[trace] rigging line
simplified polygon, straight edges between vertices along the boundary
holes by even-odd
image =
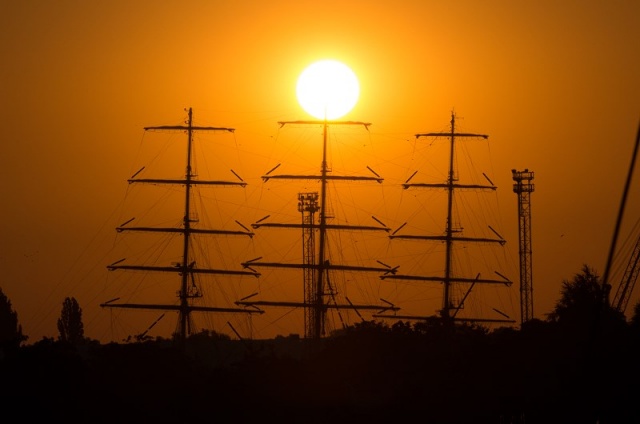
[[[271,146],[270,150],[266,156],[266,164],[273,163],[272,160],[274,158],[276,146],[279,144],[280,135],[283,127],[277,126],[275,136],[271,135],[272,142],[268,144]],[[259,185],[257,204],[257,208],[254,209],[257,211],[262,210],[262,206],[265,200],[264,196],[266,191],[269,191],[267,187],[268,182],[262,179]],[[260,170],[260,172],[266,172],[265,170]],[[268,173],[272,171],[267,172]]]
[[[242,156],[240,152],[240,148],[235,130],[232,134],[236,150],[235,148],[237,158],[236,158],[239,165],[241,174],[246,174],[246,168],[245,163]],[[245,203],[249,203],[249,194],[246,186],[245,185],[243,192],[244,199]],[[241,179],[239,175],[231,169],[231,172],[236,175],[240,179]]]
[[[632,229],[628,233],[622,245],[618,250],[614,257],[610,274],[611,280],[619,283],[628,265],[628,260],[634,249],[637,241],[640,236],[638,229],[640,228],[640,217],[635,223]]]
[[[143,130],[140,139],[138,146],[138,150],[130,166],[130,170],[137,168],[140,169],[134,173],[129,172],[130,175],[137,175],[144,171],[145,171],[146,167],[138,168],[142,149],[146,135],[147,131]],[[133,189],[131,184],[127,184],[123,198],[119,204],[116,209],[119,207],[120,209],[120,213],[118,216],[118,222],[122,222],[124,210],[130,195],[132,189]],[[114,248],[117,238],[117,233],[114,233],[113,246]]]
[[[167,152],[171,146],[175,143],[175,139],[177,138],[177,134],[170,132],[168,136],[163,139],[164,141],[162,146],[156,150],[154,155],[146,162],[150,165],[155,164],[158,159],[163,156],[167,154]],[[184,176],[182,171],[177,177],[179,178]]]
[[[273,320],[268,321],[267,324],[257,331],[262,331],[269,327],[273,326],[281,320],[288,316],[294,312],[295,312],[297,308],[291,308],[286,312],[282,314],[277,318]]]
[[[235,130],[232,134],[234,142],[237,159],[239,163],[242,163],[241,159],[240,150],[240,145],[239,147],[237,136]]]
[[[603,286],[609,284],[609,277],[610,269],[616,246],[617,239],[622,220],[630,186],[637,156],[640,145],[640,125],[639,123],[638,128],[631,161],[629,168],[627,177],[624,188],[623,195],[619,209],[619,211],[615,226],[614,234],[612,240],[609,253],[607,260],[604,274],[602,278],[602,282]],[[604,300],[608,303],[608,298]],[[608,297],[608,293],[604,293],[606,294]]]
[[[115,308],[109,308],[109,326],[102,331],[98,336],[98,340],[103,340],[105,336],[110,336],[112,341],[120,342],[127,340],[123,338],[116,337],[116,333],[125,334],[131,334],[134,330],[133,326],[129,325],[127,330],[123,324],[127,321],[119,318],[123,311],[116,311]]]
[[[99,228],[81,251],[81,252],[61,276],[56,283],[53,288],[49,293],[42,301],[37,309],[39,311],[46,311],[44,305],[50,301],[52,297],[61,287],[63,283],[70,280],[69,276],[76,269],[82,258],[86,256],[91,249],[91,247],[96,245],[98,237],[102,234],[104,234],[108,223],[113,222],[113,218],[120,207],[116,206],[111,212],[107,218],[103,222]],[[49,319],[54,310],[50,307],[45,315],[40,321],[36,320],[34,328],[36,330],[41,329],[45,319]],[[79,286],[83,278],[79,277],[76,284],[71,286],[72,292]],[[96,269],[98,265],[95,265],[87,271],[83,274],[84,278]],[[102,263],[106,263],[106,257],[111,252],[105,252],[101,258]],[[114,241],[112,248],[115,246],[115,238],[117,238],[117,232],[114,236]]]
[[[140,138],[140,140],[138,144],[138,149],[130,165],[130,170],[129,174],[131,175],[134,168],[139,163],[142,152],[142,146],[143,146],[147,131],[143,130],[142,129],[142,134]]]

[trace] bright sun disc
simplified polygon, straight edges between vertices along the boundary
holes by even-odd
[[[296,92],[299,103],[305,111],[316,118],[330,120],[340,118],[349,112],[355,105],[359,96],[359,84],[356,75],[349,67],[342,63],[334,60],[321,60],[308,66],[298,78]]]

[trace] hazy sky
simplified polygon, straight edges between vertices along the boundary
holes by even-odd
[[[640,3],[636,1],[373,1],[140,1],[130,2],[36,1],[4,2],[0,19],[0,95],[1,155],[0,286],[11,301],[30,343],[58,333],[55,326],[65,296],[75,296],[85,312],[86,335],[106,341],[123,335],[109,332],[110,314],[96,306],[108,299],[106,265],[119,258],[113,257],[114,227],[126,219],[119,209],[128,190],[126,180],[138,167],[144,126],[180,123],[190,106],[199,124],[236,127],[230,144],[238,147],[245,177],[258,185],[269,166],[279,162],[281,134],[276,121],[308,119],[295,100],[295,80],[305,66],[318,59],[333,58],[348,64],[361,80],[361,100],[346,119],[372,122],[365,144],[378,147],[377,172],[396,172],[384,166],[402,167],[400,158],[411,158],[414,133],[445,130],[454,109],[464,130],[489,134],[490,174],[498,189],[499,216],[512,263],[517,263],[517,197],[512,191],[511,169],[535,171],[532,211],[535,316],[543,319],[558,299],[561,281],[572,277],[585,263],[603,273],[640,117]],[[633,184],[620,243],[629,237],[640,212],[640,187]],[[246,225],[266,214],[265,188],[245,190],[245,200],[261,206],[242,217]],[[388,210],[381,212],[394,228],[406,218]],[[413,169],[407,164],[396,180],[384,180],[391,187]],[[149,315],[129,331],[140,331],[155,318]],[[311,165],[317,173],[320,158]]]

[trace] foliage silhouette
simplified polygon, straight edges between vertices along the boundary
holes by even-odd
[[[84,341],[84,326],[82,320],[82,311],[76,299],[72,297],[66,297],[62,305],[61,315],[57,322],[57,326],[59,333],[59,340],[63,342],[67,342],[73,345],[76,345]]]
[[[631,329],[634,333],[640,337],[640,301],[638,301],[634,306],[632,315],[630,321],[630,325]]]
[[[305,422],[315,424],[414,422],[418,420],[443,424],[534,423],[627,423],[640,422],[635,400],[640,396],[640,334],[630,330],[633,324],[613,320],[597,338],[589,338],[593,321],[584,304],[596,305],[598,276],[591,269],[584,268],[573,281],[567,282],[553,319],[534,319],[518,327],[503,327],[491,330],[477,325],[442,326],[437,320],[414,322],[364,321],[344,328],[319,341],[290,336],[264,340],[234,340],[212,331],[204,331],[187,339],[183,350],[167,338],[119,344],[84,343],[79,349],[59,340],[45,339],[31,346],[21,346],[16,356],[0,358],[0,414],[7,417],[14,411],[32,419],[37,411],[46,411],[46,422],[90,422],[97,423],[130,422],[179,423],[273,421],[284,424]],[[74,414],[68,414],[69,399],[74,401]],[[585,328],[582,338],[574,335],[576,328]]]
[[[624,314],[616,310],[609,305],[606,298],[607,292],[603,286],[596,271],[585,264],[581,272],[576,274],[571,281],[564,280],[562,284],[561,295],[553,310],[548,315],[548,320],[559,325],[569,332],[572,337],[585,338],[598,336],[604,332],[621,331],[625,323]]]
[[[561,297],[556,304],[552,312],[548,314],[549,320],[553,322],[568,321],[585,321],[586,317],[593,316],[600,306],[600,300],[604,293],[597,274],[593,269],[586,265],[583,265],[582,272],[575,275],[572,281],[564,280],[562,284]]]
[[[11,302],[0,287],[0,350],[3,350],[5,353],[17,349],[23,341],[27,340],[28,337],[23,335],[21,326],[19,325],[17,312],[13,310]]]

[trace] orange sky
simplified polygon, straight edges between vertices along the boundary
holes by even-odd
[[[184,108],[192,107],[198,123],[237,128],[231,144],[240,148],[236,158],[247,179],[259,185],[269,165],[286,160],[287,148],[275,143],[296,138],[293,130],[283,135],[275,122],[307,118],[295,100],[295,80],[305,66],[317,59],[333,58],[348,64],[360,78],[362,98],[346,119],[372,122],[363,144],[376,147],[377,173],[386,174],[386,194],[410,172],[414,133],[445,130],[454,109],[464,130],[489,134],[490,161],[486,165],[498,188],[497,202],[511,261],[517,263],[517,197],[512,191],[511,169],[529,168],[536,173],[532,207],[535,316],[544,318],[558,298],[561,282],[572,277],[585,263],[603,273],[639,121],[640,101],[640,4],[635,1],[600,2],[426,1],[318,1],[265,1],[149,1],[96,3],[31,1],[5,3],[0,21],[1,152],[0,157],[2,208],[0,256],[1,288],[8,295],[30,342],[58,334],[55,325],[65,296],[75,296],[84,311],[87,336],[107,341],[123,335],[111,331],[109,314],[97,306],[107,295],[106,265],[114,260],[112,247],[124,197],[127,191],[126,179],[138,168],[143,126],[179,123],[185,117]],[[236,208],[250,211],[242,217],[246,225],[266,214],[266,189],[254,188],[243,192],[248,204]],[[640,187],[632,187],[621,244],[640,214]],[[392,228],[406,218],[386,204],[384,214]],[[155,318],[148,316],[127,331],[140,332]],[[512,288],[517,310],[517,285]]]

